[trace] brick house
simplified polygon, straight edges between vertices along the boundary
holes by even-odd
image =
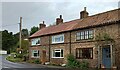
[[[41,60],[43,62],[41,63],[49,62],[55,64],[62,64],[67,62],[66,58],[68,54],[73,54],[76,59],[80,61],[85,60],[89,62],[90,67],[94,67],[99,66],[97,67],[103,66],[101,67],[109,68],[115,66],[120,67],[119,65],[120,63],[120,28],[120,20],[119,15],[120,9],[111,10],[106,12],[105,12],[90,16],[88,16],[89,14],[86,10],[86,8],[84,8],[84,10],[80,12],[80,19],[76,19],[71,21],[65,22],[63,22],[62,16],[61,14],[59,19],[58,17],[56,20],[56,25],[51,26],[47,27],[46,26],[44,22],[39,24],[41,25],[38,26],[40,26],[39,31],[38,31],[29,37],[30,42],[31,46],[29,48],[29,58],[31,59],[35,59],[37,58]],[[113,40],[106,40],[101,38],[105,38],[109,39],[107,37],[111,38]],[[97,39],[98,35],[99,37],[101,36],[100,40]]]

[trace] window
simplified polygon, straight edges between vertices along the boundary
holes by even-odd
[[[76,51],[76,58],[81,59],[92,59],[93,57],[93,48],[77,48]]]
[[[40,45],[40,38],[36,38],[34,39],[31,40],[31,45]]]
[[[87,31],[82,31],[77,33],[76,36],[76,40],[84,40],[89,39],[93,39],[93,30],[85,30]]]
[[[39,50],[32,50],[32,57],[35,58],[39,58]]]
[[[60,34],[62,35],[58,35],[52,36],[52,43],[63,43],[64,41],[64,34]]]
[[[52,54],[52,58],[63,58],[63,49],[54,49]]]

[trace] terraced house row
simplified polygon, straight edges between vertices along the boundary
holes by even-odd
[[[30,60],[38,58],[39,59],[43,62],[41,63],[49,62],[55,64],[62,64],[67,63],[67,55],[69,54],[73,54],[75,58],[79,61],[85,60],[89,62],[89,66],[92,67],[103,67],[108,68],[115,67],[119,67],[120,61],[120,20],[119,16],[120,12],[120,8],[101,13],[90,16],[89,17],[89,13],[86,10],[86,6],[83,11],[80,12],[80,18],[78,19],[72,20],[67,22],[63,22],[62,16],[61,14],[59,19],[58,17],[56,20],[56,25],[46,27],[46,25],[44,22],[39,24],[40,27],[38,31],[29,37],[30,42],[31,46],[29,48],[29,56]]]

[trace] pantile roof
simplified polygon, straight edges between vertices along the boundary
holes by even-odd
[[[68,31],[76,29],[88,27],[93,26],[101,25],[102,23],[102,25],[107,24],[109,24],[109,22],[112,22],[120,20],[119,13],[120,15],[120,9],[117,9],[113,10],[105,12],[90,16],[87,17],[82,19],[78,19],[67,22],[62,23],[58,25],[51,26],[43,28],[36,32],[28,38],[36,37],[44,35],[52,34],[61,32]]]

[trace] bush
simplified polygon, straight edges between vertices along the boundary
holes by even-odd
[[[79,62],[75,59],[73,55],[68,55],[67,59],[68,63],[67,62],[67,67],[74,68],[80,68],[80,62]]]
[[[80,68],[83,70],[87,70],[89,66],[89,63],[86,61],[82,61],[80,64]]]
[[[41,63],[39,59],[35,59],[33,62],[36,64],[40,64]]]
[[[20,58],[15,58],[11,56],[8,56],[6,59],[12,62],[21,62],[23,60]]]
[[[26,62],[30,63],[34,63],[34,60],[29,60]]]
[[[16,54],[17,58],[23,58],[23,54]]]
[[[82,61],[80,62],[75,59],[73,55],[69,54],[71,55],[68,55],[67,60],[67,67],[74,68],[79,68],[83,70],[87,70],[89,65],[90,64],[86,61]]]

